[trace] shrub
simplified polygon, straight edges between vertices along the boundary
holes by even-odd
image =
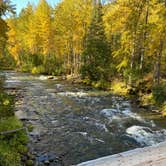
[[[4,93],[0,92],[0,117],[2,118],[3,117],[7,117],[15,115],[14,114],[13,108],[14,106],[14,102],[13,97],[10,96]]]
[[[156,104],[160,105],[164,103],[166,100],[166,84],[162,83],[164,84],[159,85],[154,87],[152,91],[154,100],[155,100]]]
[[[2,134],[0,134],[0,166],[21,166],[21,154],[25,154],[27,151],[27,147],[25,146],[26,142],[27,144],[28,138],[25,131],[23,130],[21,130],[14,133]],[[14,115],[14,98],[2,92],[0,94],[0,132],[4,132],[18,129],[22,128],[22,124]]]
[[[27,147],[25,146],[26,142],[27,144],[28,138],[25,131],[21,130],[15,133],[5,134],[0,136],[0,166],[10,166],[11,162],[12,164],[12,166],[20,166],[21,164],[21,155],[19,154],[25,154],[27,151]],[[17,129],[22,128],[22,123],[17,119],[13,116],[14,117],[5,118],[1,118],[0,121],[0,132],[3,132]]]

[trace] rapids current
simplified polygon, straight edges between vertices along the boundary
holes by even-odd
[[[10,71],[2,71],[0,75],[4,75],[6,79],[4,87],[9,94],[14,94],[16,98],[15,106],[16,114],[23,121],[26,126],[33,125],[33,130],[29,132],[29,138],[30,138],[28,146],[34,157],[34,161],[37,165],[41,165],[44,163],[51,166],[59,166],[63,165],[67,166],[89,160],[98,158],[104,156],[113,154],[139,147],[149,146],[166,140],[166,122],[160,115],[142,110],[125,98],[113,95],[107,92],[95,89],[82,85],[75,84],[62,80],[50,80],[45,77],[47,76],[36,76],[29,74]]]

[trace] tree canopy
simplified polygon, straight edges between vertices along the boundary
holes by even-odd
[[[29,3],[26,8],[22,9],[21,13],[17,17],[16,15],[6,20],[9,28],[6,37],[6,24],[1,18],[1,44],[3,49],[8,35],[7,45],[5,49],[7,54],[15,59],[16,64],[19,69],[23,71],[29,71],[35,73],[44,73],[57,75],[62,74],[76,76],[80,75],[85,79],[92,81],[99,81],[104,80],[108,82],[118,77],[125,79],[128,83],[132,84],[136,81],[149,76],[151,80],[159,84],[161,79],[165,77],[165,70],[166,48],[165,43],[166,37],[166,28],[165,24],[166,12],[166,0],[125,0],[107,1],[104,3],[94,0],[65,0],[53,7],[48,4],[46,0],[40,0],[36,7]],[[11,9],[10,1],[1,1],[0,14],[4,14]]]

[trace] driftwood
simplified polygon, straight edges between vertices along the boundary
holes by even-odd
[[[24,127],[22,128],[21,128],[13,130],[8,131],[0,132],[0,135],[7,135],[5,134],[15,133],[22,130],[26,130],[27,133],[27,129],[28,128]]]

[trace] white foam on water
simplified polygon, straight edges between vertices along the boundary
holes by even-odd
[[[7,80],[4,82],[9,83],[20,83],[22,81],[18,80]]]
[[[166,140],[166,130],[163,129],[163,130],[154,131],[148,127],[140,126],[132,126],[128,128],[127,127],[126,132],[128,136],[133,138],[134,139],[139,143],[142,145],[149,145],[149,146]]]
[[[123,102],[122,103],[123,108],[124,107],[128,107],[129,108],[130,107],[130,103],[126,101],[125,101]]]
[[[94,125],[98,128],[104,130],[106,132],[108,132],[108,130],[105,124],[98,122],[99,121],[93,118],[87,117],[88,116],[84,117],[83,116],[83,120],[85,120],[89,123],[87,124]]]
[[[140,116],[136,113],[131,112],[129,109],[126,109],[121,112],[126,116],[127,116],[131,117],[140,121],[142,121],[144,120],[140,117],[142,116]]]
[[[76,132],[86,138],[90,143],[98,142],[103,143],[105,143],[103,140],[98,138],[89,136],[87,132]]]
[[[100,111],[100,115],[101,113],[102,115],[110,120],[115,119],[121,119],[123,117],[130,117],[134,119],[136,119],[140,121],[145,122],[145,120],[140,116],[136,113],[131,112],[130,110],[126,108],[126,109],[121,111],[118,105],[117,108],[118,109],[104,109]]]
[[[95,125],[96,126],[105,131],[106,132],[108,132],[108,130],[105,124],[100,123],[96,122],[94,123]]]
[[[113,116],[118,114],[120,112],[116,109],[103,109],[103,111],[102,109],[100,113],[106,117],[113,117]]]
[[[81,92],[61,92],[57,93],[58,95],[65,96],[77,97],[81,97],[88,96],[88,93],[83,92],[79,91]]]
[[[87,136],[89,134],[86,132],[77,132],[77,133],[82,135],[83,136]]]
[[[47,80],[49,78],[46,76],[41,75],[38,79],[41,80]]]
[[[95,139],[96,141],[101,143],[105,143],[106,142],[100,139],[96,138]]]

